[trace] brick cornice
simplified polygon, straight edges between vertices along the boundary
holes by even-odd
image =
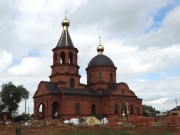
[[[81,67],[77,66],[79,65],[66,63],[64,64],[55,64],[50,66],[51,68],[60,67],[74,67],[78,69]]]
[[[49,78],[51,78],[57,76],[65,75],[66,76],[70,76],[79,77],[80,79],[81,75],[75,74],[71,74],[68,72],[64,72],[66,73],[57,73],[49,76]]]
[[[57,50],[64,50],[62,49],[69,50],[75,50],[77,54],[79,52],[77,48],[72,47],[68,47],[64,46],[62,47],[56,47],[52,49],[53,52]]]
[[[116,70],[118,68],[114,66],[113,66],[99,65],[101,66],[95,66],[86,68],[86,71],[94,69],[94,70],[97,69],[102,69],[109,68],[107,69],[111,68]]]

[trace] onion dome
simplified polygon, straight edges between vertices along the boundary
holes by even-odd
[[[113,62],[110,58],[105,55],[103,55],[104,48],[102,44],[101,46],[101,42],[97,48],[98,55],[91,59],[88,65],[88,68],[96,66],[113,66],[114,68],[114,63]]]
[[[64,18],[61,23],[63,27],[64,31],[65,30],[69,27],[70,23],[70,22],[65,16],[65,20]]]
[[[104,47],[101,45],[100,44],[97,48],[97,51],[99,55],[102,55],[104,51]]]
[[[93,58],[91,60],[88,65],[88,69],[89,67],[100,66],[113,66],[114,68],[114,63],[113,62],[110,58],[105,55],[98,55]]]

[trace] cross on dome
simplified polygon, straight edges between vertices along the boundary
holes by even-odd
[[[66,19],[67,11],[67,10],[65,10],[65,17]]]

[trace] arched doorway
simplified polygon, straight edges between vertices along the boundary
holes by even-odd
[[[59,117],[59,103],[58,102],[54,102],[52,105],[52,119],[58,119]]]
[[[96,113],[96,105],[94,104],[93,103],[91,107],[92,113],[92,115],[95,115]]]
[[[41,103],[38,108],[38,114],[37,118],[43,120],[41,119],[45,119],[45,105],[42,103]]]

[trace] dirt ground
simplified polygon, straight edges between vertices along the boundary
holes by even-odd
[[[180,127],[176,126],[177,127],[136,127],[132,128],[118,127],[113,128],[102,126],[55,126],[37,127],[26,127],[8,126],[0,126],[0,135],[15,135],[16,133],[16,128],[20,128],[21,132],[21,135],[60,135],[65,133],[68,134],[76,133],[77,135],[78,133],[81,135],[83,130],[87,130],[89,135],[90,135],[92,131],[92,135],[95,131],[97,135],[101,134],[100,132],[103,131],[107,131],[110,135],[111,133],[111,131],[116,131],[114,130],[121,131],[126,131],[128,134],[125,135],[130,135],[169,135],[180,135]],[[112,135],[117,134],[113,132]],[[120,134],[118,133],[117,133],[118,135]],[[97,133],[99,132],[99,134]]]

